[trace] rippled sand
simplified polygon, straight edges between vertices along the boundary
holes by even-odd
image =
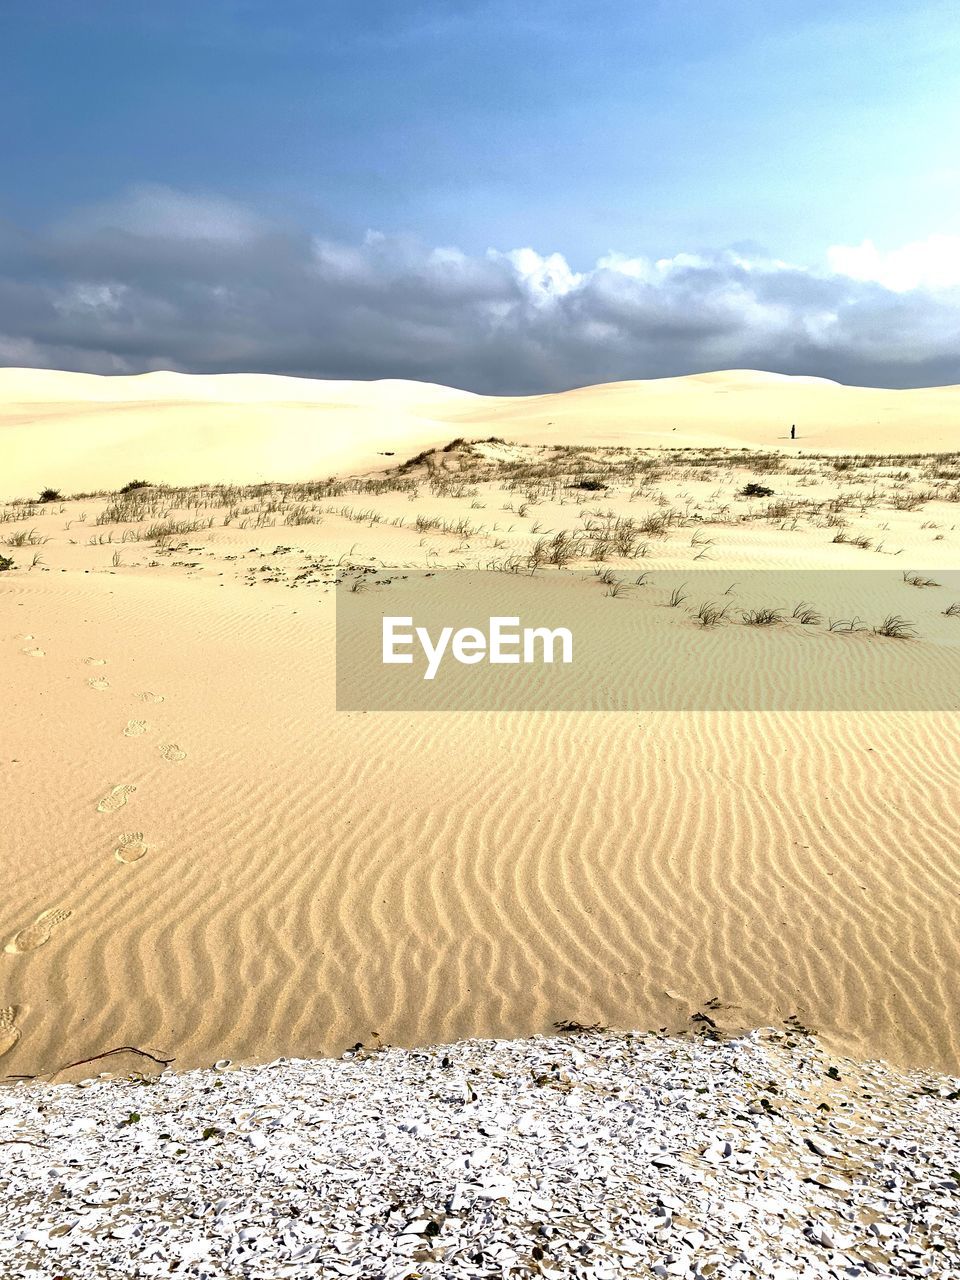
[[[956,840],[960,731],[958,712],[338,712],[334,708],[334,565],[338,562],[452,566],[531,546],[535,520],[547,529],[580,517],[580,507],[544,501],[522,516],[503,510],[523,497],[490,480],[475,498],[398,492],[321,501],[322,524],[224,525],[222,508],[202,508],[216,523],[161,547],[142,538],[145,525],[94,525],[106,497],[44,508],[31,521],[44,537],[41,564],[30,570],[31,548],[7,549],[19,567],[0,576],[2,885],[0,909],[0,1072],[41,1073],[124,1044],[149,1049],[182,1065],[340,1051],[358,1041],[410,1043],[544,1030],[565,1019],[625,1026],[683,1026],[715,996],[723,1024],[778,1023],[792,1015],[851,1052],[956,1070],[960,918]],[[725,568],[891,566],[882,555],[832,543],[833,531],[804,516],[792,530],[773,519],[710,526],[712,562]],[[960,506],[937,499],[911,511],[892,508],[890,468],[881,493],[864,480],[869,503],[848,515],[905,568],[956,565]],[[901,612],[917,622],[921,655],[951,643],[945,588],[904,589]],[[658,486],[671,503],[716,504],[717,488],[736,494],[750,467],[697,478],[672,460]],[[701,551],[687,524],[652,542],[645,565],[683,571]],[[767,476],[779,493],[829,496],[842,483],[826,465],[813,477]],[[418,513],[467,516],[485,531],[463,539],[414,527]],[[758,652],[733,625],[716,633],[732,664]],[[639,513],[658,507],[655,495],[633,499],[625,488],[591,501]],[[782,660],[787,633],[764,634],[770,664]],[[4,521],[0,539],[25,526]]]

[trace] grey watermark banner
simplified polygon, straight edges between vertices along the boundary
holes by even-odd
[[[960,710],[960,571],[670,570],[605,569],[511,573],[451,569],[350,571],[339,580],[336,593],[336,695],[339,710],[911,710]]]

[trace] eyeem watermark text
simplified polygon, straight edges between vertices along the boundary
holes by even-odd
[[[441,627],[435,642],[426,627],[414,626],[411,616],[384,616],[382,622],[382,660],[385,665],[410,665],[414,663],[413,648],[418,644],[425,660],[424,680],[433,680],[448,651],[459,664],[472,665],[484,662],[501,665],[572,663],[573,657],[573,637],[569,628],[521,627],[519,616],[494,616],[489,618],[486,631],[473,627],[454,628],[450,626]],[[559,646],[559,659],[555,657]]]
[[[614,595],[592,569],[517,573],[464,569],[383,569],[364,574],[362,590],[354,577],[343,575],[336,588],[336,699],[341,711],[681,711],[928,710],[957,715],[960,680],[960,634],[957,622],[935,607],[919,615],[913,640],[899,639],[882,621],[906,606],[902,570],[751,570],[732,575],[723,569],[646,571]],[[938,567],[935,576],[943,601],[960,599],[960,571]]]

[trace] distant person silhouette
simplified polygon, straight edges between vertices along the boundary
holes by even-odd
[[[796,438],[796,425],[791,426],[790,436],[791,440]]]

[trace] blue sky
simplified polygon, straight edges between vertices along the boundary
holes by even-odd
[[[949,376],[954,352],[941,338],[953,305],[935,280],[944,253],[951,281],[957,262],[960,14],[955,5],[811,0],[595,0],[315,2],[89,0],[0,1],[0,69],[6,126],[0,148],[0,363],[28,356],[106,371],[151,367],[253,367],[258,359],[291,373],[465,377],[483,390],[497,385],[496,350],[481,352],[476,368],[431,332],[448,329],[450,289],[465,290],[464,273],[483,276],[479,301],[502,331],[510,280],[489,283],[491,261],[513,278],[519,336],[531,346],[524,369],[503,368],[503,389],[533,389],[574,365],[576,376],[650,376],[760,354],[776,367],[872,380],[925,381]],[[745,261],[754,305],[802,311],[806,324],[759,335],[742,312],[739,342],[716,343],[717,272],[742,292]],[[256,330],[256,306],[275,334],[298,251],[302,275],[319,293],[298,314],[315,329],[285,352]],[[218,217],[244,229],[247,265],[223,261],[220,279],[196,280],[183,240],[193,238],[198,258]],[[149,317],[204,291],[194,315],[209,335],[195,353],[172,347]],[[316,244],[365,263],[347,298],[342,277],[317,283]],[[471,266],[447,267],[435,312],[436,250],[457,249]],[[619,308],[646,305],[640,329],[609,329]],[[667,272],[611,270],[612,261],[673,263]],[[370,310],[370,358],[364,361],[357,310]],[[523,249],[566,267],[538,276]],[[85,337],[76,298],[113,300],[89,311]],[[894,316],[903,341],[891,349],[879,338]],[[489,345],[499,335],[474,328],[462,341]],[[181,273],[173,298],[161,278],[174,267]],[[228,315],[210,309],[216,295],[232,297]],[[667,352],[656,309],[677,339]],[[353,327],[337,334],[335,300]],[[545,327],[545,278],[556,313]],[[390,311],[390,299],[407,281],[403,307]],[[611,302],[611,273],[627,292]],[[599,316],[583,307],[603,294]]]

